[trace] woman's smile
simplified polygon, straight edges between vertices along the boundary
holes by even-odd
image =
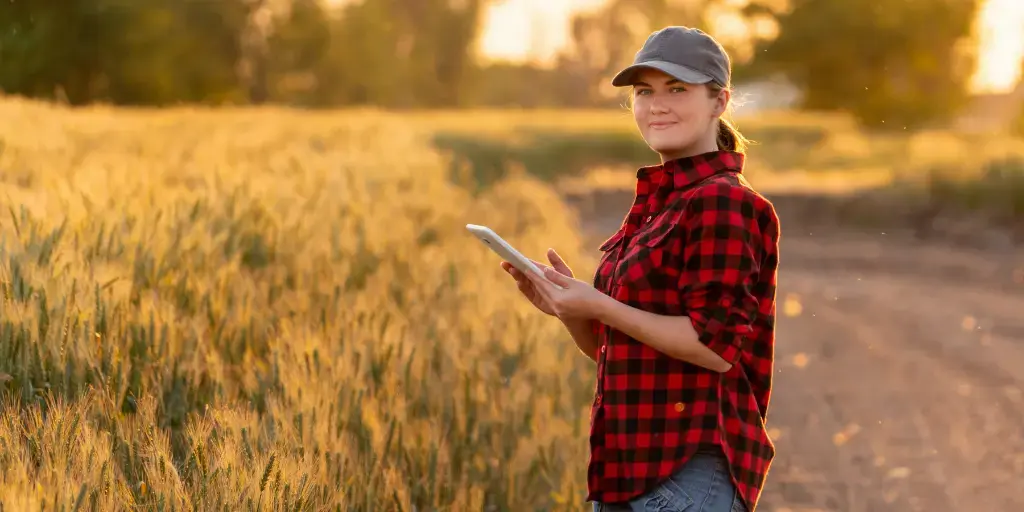
[[[676,125],[678,123],[675,121],[671,121],[663,120],[661,121],[653,121],[649,123],[649,128],[656,130],[661,130],[670,128]]]

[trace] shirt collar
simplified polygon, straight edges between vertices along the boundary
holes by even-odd
[[[745,154],[734,151],[719,150],[701,154],[670,160],[661,164],[641,167],[637,173],[637,178],[642,181],[654,181],[655,183],[663,181],[671,181],[673,188],[680,189],[723,171],[741,173],[745,162]]]

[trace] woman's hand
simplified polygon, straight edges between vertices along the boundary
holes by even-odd
[[[557,316],[554,309],[547,301],[544,295],[538,291],[533,281],[525,274],[514,267],[508,261],[501,261],[502,268],[514,278],[521,293],[536,307],[541,311],[552,316]],[[559,274],[573,279],[573,274],[571,270],[557,254],[553,249],[549,249],[547,256],[552,265],[550,266],[543,264],[534,260],[530,260],[539,268],[545,272],[550,271],[555,274]]]
[[[541,266],[546,279],[532,274],[526,276],[531,283],[534,294],[539,296],[538,302],[543,304],[551,314],[564,321],[599,319],[602,307],[609,298],[589,284],[574,278],[570,269],[553,249],[549,249],[548,256],[552,263],[553,267]],[[560,289],[551,283],[563,287]]]

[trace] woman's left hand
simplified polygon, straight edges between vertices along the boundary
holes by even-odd
[[[590,284],[562,274],[550,267],[544,267],[543,270],[547,280],[531,273],[527,273],[537,291],[544,295],[555,315],[562,320],[583,319],[593,319],[598,318],[601,306],[609,297],[596,289]],[[549,258],[553,261],[562,261],[560,257],[553,249],[549,249]],[[552,283],[559,285],[562,289],[555,288]]]

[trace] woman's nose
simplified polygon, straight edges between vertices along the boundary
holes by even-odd
[[[650,102],[650,111],[653,113],[663,113],[667,111],[667,107],[664,101],[660,99],[655,95]]]

